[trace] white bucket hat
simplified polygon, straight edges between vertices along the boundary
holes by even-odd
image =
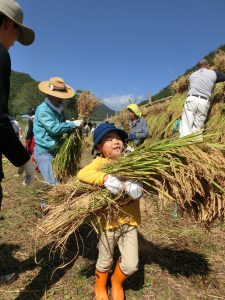
[[[22,26],[23,20],[23,12],[21,8],[18,3],[14,0],[0,0],[0,13],[3,14],[14,22],[16,23],[16,24],[19,28],[21,33],[19,37],[18,38],[18,42],[19,42],[24,45],[29,45],[33,43],[35,36],[35,35],[34,31],[30,28],[23,25]]]

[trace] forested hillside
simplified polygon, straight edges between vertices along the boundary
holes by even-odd
[[[35,107],[39,104],[44,100],[44,94],[39,91],[38,86],[38,82],[31,78],[29,74],[13,71],[12,70],[11,79],[11,85],[9,105],[9,111],[12,116],[19,116],[28,113],[31,109]],[[65,114],[67,118],[77,118],[77,109],[76,102],[79,96],[82,91],[78,89],[75,95],[71,100],[65,100],[64,104],[65,106]],[[101,105],[94,110],[91,119],[94,120],[103,120],[109,116],[114,116],[115,112],[102,103]]]

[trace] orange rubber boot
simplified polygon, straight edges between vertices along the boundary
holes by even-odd
[[[115,300],[124,300],[124,292],[123,287],[122,285],[124,281],[129,277],[123,273],[122,272],[119,266],[120,259],[119,261],[118,259],[115,270],[111,278],[112,286],[112,299]]]
[[[107,291],[107,286],[108,272],[101,272],[97,270],[96,269],[95,278],[95,292],[96,300],[109,300],[108,294]]]

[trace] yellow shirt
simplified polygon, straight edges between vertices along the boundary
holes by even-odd
[[[117,214],[108,211],[108,215],[101,218],[101,225],[107,229],[111,229],[122,225],[125,224],[136,226],[140,223],[141,219],[140,208],[140,204],[139,200],[134,200],[125,205],[121,206]],[[108,174],[101,170],[105,166],[111,162],[106,158],[98,157],[89,164],[83,168],[78,172],[77,177],[80,181],[95,185],[103,186],[104,182],[104,177]]]

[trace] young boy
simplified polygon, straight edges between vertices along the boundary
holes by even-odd
[[[103,123],[96,128],[94,132],[94,148],[101,153],[101,157],[96,158],[88,165],[79,171],[77,176],[80,181],[92,184],[106,187],[113,195],[121,194],[124,190],[132,200],[128,204],[122,205],[117,214],[109,210],[106,218],[102,218],[101,223],[102,230],[99,241],[99,254],[96,266],[95,294],[97,300],[105,300],[109,299],[107,292],[107,284],[108,274],[112,267],[113,263],[113,255],[115,246],[117,242],[121,255],[111,278],[112,288],[112,298],[115,300],[120,300],[124,299],[124,293],[122,283],[137,270],[138,264],[138,248],[137,227],[140,222],[140,209],[139,200],[142,194],[141,184],[136,181],[127,180],[123,182],[117,178],[102,171],[102,168],[116,159],[123,153],[125,140],[129,137],[123,130],[116,128],[112,123]]]

